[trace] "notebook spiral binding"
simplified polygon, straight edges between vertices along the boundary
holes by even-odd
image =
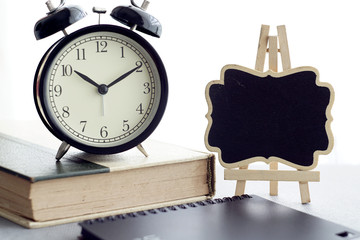
[[[245,199],[249,198],[253,198],[252,197],[246,194],[239,196],[228,197],[213,199],[209,199],[202,201],[192,203],[182,204],[174,206],[165,207],[154,209],[123,214],[122,214],[89,220],[84,221],[85,224],[90,225],[94,224],[95,223],[103,223],[108,221],[112,221],[123,220],[128,218],[132,218],[149,215],[154,214],[164,213],[170,211],[176,211],[185,209],[190,208],[195,208],[201,206],[211,205],[216,204],[220,204],[226,202],[236,201]]]

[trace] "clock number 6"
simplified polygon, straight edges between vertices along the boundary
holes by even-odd
[[[100,135],[102,138],[106,138],[108,135],[107,127],[105,126],[103,126],[100,130]]]

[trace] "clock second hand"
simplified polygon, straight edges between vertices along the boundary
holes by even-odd
[[[98,93],[101,95],[102,101],[102,116],[105,116],[105,95],[107,94],[108,90],[108,86],[104,84],[100,84],[102,85],[99,85],[98,89]]]
[[[101,94],[102,100],[102,115],[104,118],[105,114],[105,96]]]

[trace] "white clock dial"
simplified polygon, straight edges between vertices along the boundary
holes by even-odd
[[[87,146],[105,148],[124,144],[135,139],[147,129],[154,119],[161,101],[162,87],[158,67],[152,56],[143,46],[133,39],[118,32],[97,30],[76,36],[61,47],[55,45],[56,54],[52,53],[51,62],[44,71],[43,92],[44,109],[47,115],[47,119],[61,134],[74,141]],[[44,63],[50,61],[45,59]]]

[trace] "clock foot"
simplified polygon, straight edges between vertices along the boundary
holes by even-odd
[[[148,157],[149,156],[141,144],[140,144],[138,145],[137,146],[138,150],[142,153],[143,153],[145,157]]]
[[[69,150],[70,146],[67,142],[63,141],[59,148],[57,153],[56,156],[56,160],[59,161],[60,161],[61,158],[65,155],[68,150]]]

